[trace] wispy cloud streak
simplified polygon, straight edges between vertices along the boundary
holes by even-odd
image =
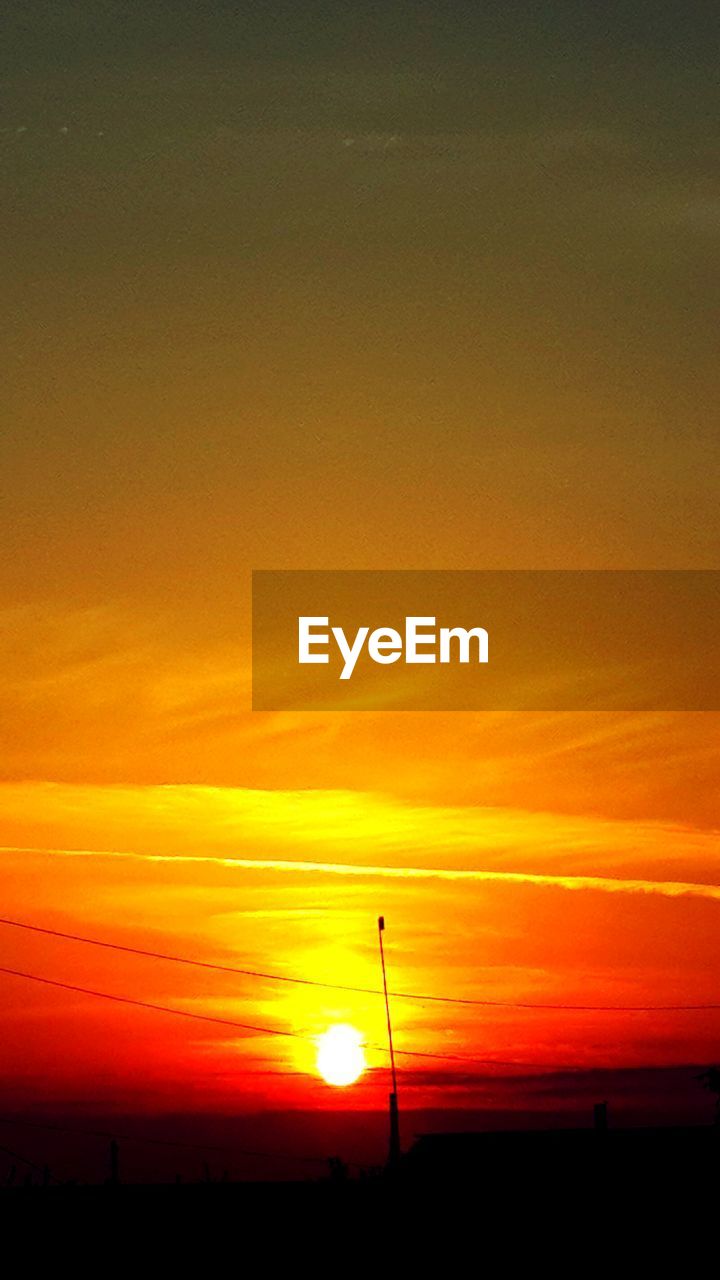
[[[561,875],[466,868],[448,868],[386,865],[362,865],[326,861],[218,856],[206,854],[158,854],[121,850],[66,849],[29,846],[0,846],[0,853],[19,853],[74,858],[123,859],[149,863],[210,864],[238,870],[374,878],[456,881],[518,885],[546,888],[619,894],[657,895],[668,898],[692,896],[715,901],[720,899],[720,885],[668,880],[650,880],[578,875]]]

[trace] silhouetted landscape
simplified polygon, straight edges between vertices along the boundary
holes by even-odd
[[[602,1257],[605,1250],[641,1249],[645,1262],[666,1262],[668,1248],[712,1240],[716,1226],[720,1131],[716,1125],[611,1129],[601,1103],[592,1127],[422,1133],[411,1145],[396,1170],[348,1164],[337,1158],[285,1174],[279,1158],[264,1180],[242,1175],[232,1140],[225,1151],[207,1149],[208,1158],[198,1178],[199,1150],[189,1165],[195,1176],[156,1180],[163,1166],[179,1165],[178,1151],[150,1161],[154,1180],[142,1181],[143,1159],[130,1155],[128,1164],[140,1181],[122,1181],[122,1162],[136,1143],[126,1138],[107,1147],[107,1178],[101,1183],[59,1183],[46,1170],[35,1177],[14,1176],[0,1193],[0,1224],[6,1230],[22,1223],[61,1224],[64,1232],[83,1228],[122,1233],[122,1246],[141,1245],[149,1231],[157,1243],[169,1231],[164,1247],[169,1258],[210,1231],[218,1244],[226,1247],[241,1230],[243,1247],[258,1248],[269,1261],[289,1255],[300,1241],[321,1242],[324,1249],[350,1244],[359,1255],[369,1248],[406,1251],[409,1256],[431,1242],[452,1250],[470,1247],[480,1231],[486,1247],[503,1249],[508,1256],[532,1259],[539,1250],[559,1257],[576,1249]],[[359,1126],[377,1130],[384,1116],[332,1117],[325,1139],[353,1133],[359,1144]],[[244,1139],[262,1126],[216,1118],[213,1127],[227,1139],[236,1127]],[[169,1124],[170,1131],[199,1135],[196,1118],[175,1117]],[[320,1137],[313,1117],[300,1117],[295,1137]],[[285,1117],[265,1117],[263,1133],[276,1127],[288,1137]],[[411,1117],[425,1125],[448,1118],[438,1113]],[[455,1121],[477,1122],[478,1116],[456,1116]],[[249,1168],[257,1168],[257,1157],[248,1156]]]
[[[84,1108],[13,1111],[5,1101],[0,1114],[0,1187],[80,1185],[210,1184],[375,1179],[386,1171],[388,1156],[388,1112],[351,1110],[267,1112],[255,1114],[94,1114]],[[652,1152],[652,1160],[692,1144],[700,1160],[720,1136],[715,1120],[714,1099],[699,1079],[703,1067],[690,1066],[669,1071],[589,1072],[570,1081],[564,1076],[518,1081],[525,1093],[534,1082],[541,1104],[535,1109],[433,1109],[400,1111],[404,1177],[443,1178],[456,1166],[469,1181],[480,1176],[478,1154],[487,1145],[490,1163],[504,1159],[504,1152],[524,1151],[523,1159],[535,1161],[535,1152],[549,1153],[553,1162],[565,1151],[582,1160],[597,1148],[598,1118],[602,1113],[612,1153],[629,1151],[635,1135],[634,1153]],[[610,1085],[621,1105],[592,1103],[604,1086],[606,1096]],[[467,1163],[464,1150],[473,1153]]]

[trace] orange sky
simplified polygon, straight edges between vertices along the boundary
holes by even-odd
[[[0,879],[3,916],[122,943],[281,974],[377,987],[376,916],[385,913],[391,986],[398,991],[548,1004],[704,1003],[718,1000],[718,715],[252,714],[249,709],[249,599],[252,568],[712,568],[718,559],[715,320],[705,260],[717,227],[717,183],[706,137],[710,46],[695,32],[679,52],[661,22],[648,36],[545,23],[523,8],[517,41],[490,5],[458,27],[449,12],[411,36],[350,3],[320,30],[303,11],[267,30],[251,5],[187,20],[165,45],[167,15],[152,3],[118,25],[109,5],[106,30],[75,5],[36,3],[26,24],[13,25],[5,160],[11,188],[6,391],[9,405],[0,586]],[[294,1033],[273,1037],[141,1011],[0,974],[3,1100],[160,1110],[332,1107],[340,1101],[313,1073],[313,1037],[336,1020],[383,1044],[381,999],[254,980],[105,952],[0,926],[0,967]],[[406,1105],[494,1105],[491,1073],[706,1063],[718,1057],[720,1013],[642,1014],[536,1012],[396,1000],[397,1047],[464,1060],[399,1057]],[[372,1069],[341,1105],[384,1106],[386,1054],[369,1052]],[[511,1097],[520,1108],[530,1097],[521,1079]]]
[[[531,1003],[634,1004],[714,1002],[720,891],[714,886],[717,839],[712,828],[673,817],[625,816],[541,808],[537,791],[524,807],[403,797],[399,788],[250,789],[234,786],[9,782],[2,786],[4,915],[134,946],[274,973],[376,988],[378,981],[375,917],[384,911],[392,987],[400,991]],[[335,1021],[352,1022],[373,1044],[385,1044],[381,999],[188,969],[4,928],[3,966],[83,986],[307,1036],[305,1040],[250,1034],[116,1006],[7,976],[2,980],[6,1043],[2,1092],[29,1100],[47,1097],[49,1076],[57,1096],[145,1108],[337,1105],[337,1095],[313,1079],[313,1038]],[[469,1058],[466,1064],[399,1057],[407,1105],[491,1101],[492,1084],[467,1080],[494,1060],[534,1068],[605,1068],[702,1062],[713,1057],[720,1012],[660,1015],[544,1012],[438,1005],[398,999],[394,1007],[398,1048]],[[343,1101],[349,1105],[378,1105],[388,1086],[385,1072],[371,1072]],[[609,741],[628,752],[635,724]],[[375,1052],[369,1059],[379,1069],[387,1055]]]

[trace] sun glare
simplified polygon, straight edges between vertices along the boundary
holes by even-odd
[[[338,1024],[327,1030],[318,1040],[317,1069],[326,1083],[336,1086],[346,1086],[355,1082],[365,1069],[365,1060],[360,1033],[350,1025]]]

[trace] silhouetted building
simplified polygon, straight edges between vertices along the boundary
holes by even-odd
[[[604,1119],[593,1128],[526,1131],[456,1132],[429,1133],[418,1137],[404,1158],[403,1169],[407,1180],[444,1186],[453,1184],[507,1186],[519,1191],[541,1186],[550,1178],[558,1185],[579,1186],[609,1179],[614,1183],[672,1183],[688,1177],[720,1180],[720,1135],[715,1127],[607,1128]]]

